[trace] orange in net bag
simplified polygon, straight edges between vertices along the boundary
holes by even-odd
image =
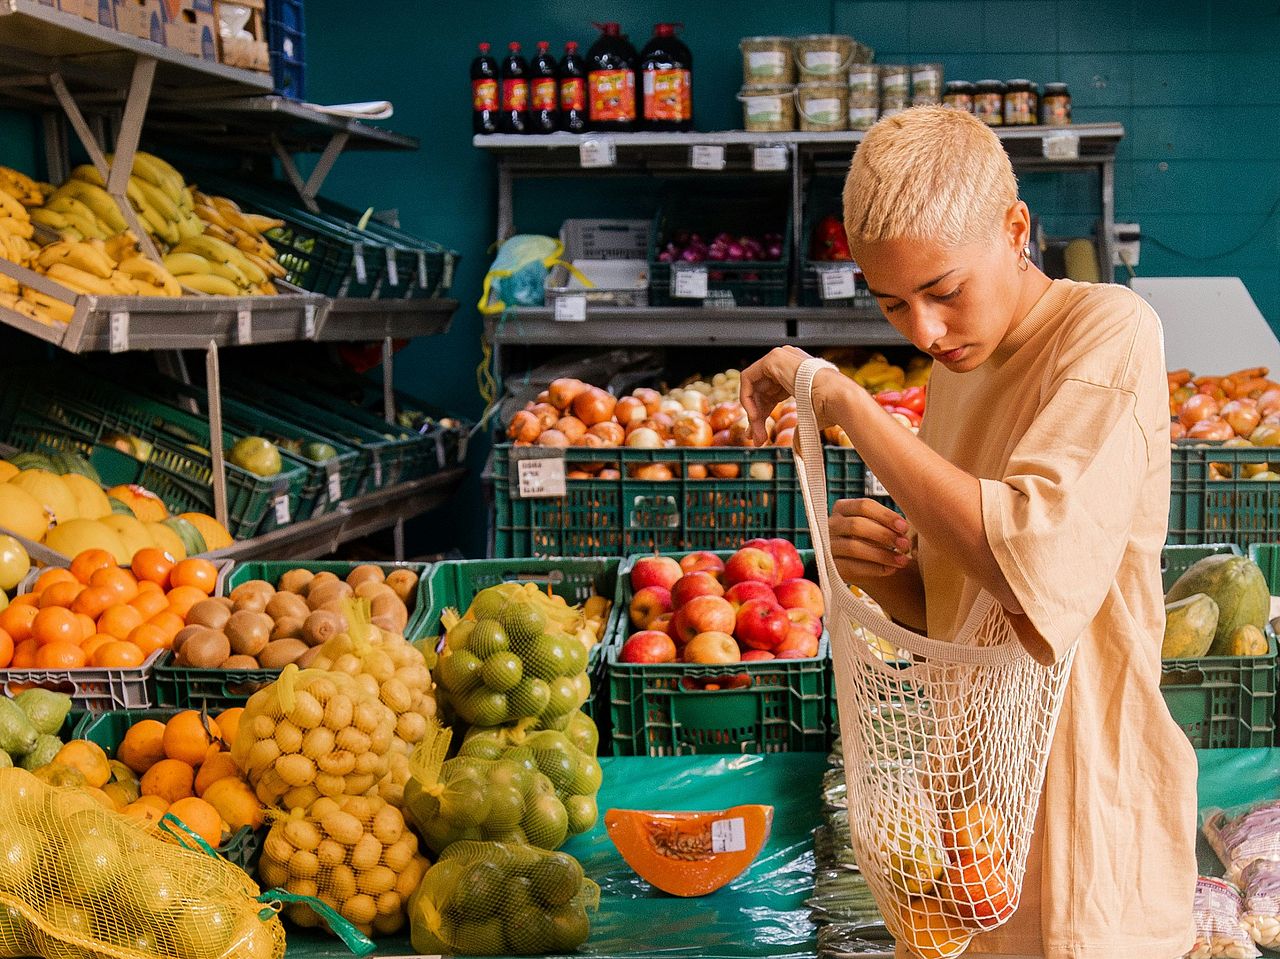
[[[796,458],[831,632],[852,848],[891,934],[922,959],[952,959],[965,951],[974,935],[1007,923],[1017,909],[1050,747],[1067,682],[1074,650],[1053,666],[1041,666],[1023,649],[1004,611],[990,594],[982,591],[957,634],[943,642],[906,630],[877,612],[845,586],[831,555],[823,452],[812,403],[812,377],[830,363],[811,358],[800,365],[795,384],[800,452]]]
[[[0,934],[0,955],[112,959],[282,959],[285,947],[284,931],[274,912],[259,900],[259,889],[242,870],[217,856],[165,841],[159,832],[105,808],[80,789],[51,787],[22,769],[0,769]]]
[[[395,715],[350,675],[313,669],[301,670],[290,663],[275,682],[249,697],[231,753],[264,804],[285,809],[306,809],[323,796],[362,795],[370,791],[387,773],[396,724]]]

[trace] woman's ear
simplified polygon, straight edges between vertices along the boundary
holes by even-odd
[[[1021,252],[1031,241],[1031,219],[1028,206],[1024,201],[1018,200],[1007,210],[1005,226],[1005,234],[1012,249],[1016,252]]]

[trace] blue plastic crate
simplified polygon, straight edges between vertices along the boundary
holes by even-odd
[[[303,0],[266,0],[267,40],[270,53],[271,69],[276,93],[285,97],[302,100],[305,93],[305,32]]]

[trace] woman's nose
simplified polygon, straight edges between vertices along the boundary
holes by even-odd
[[[915,308],[911,312],[908,329],[908,337],[918,349],[927,352],[942,340],[947,331],[947,327],[940,317],[928,309]]]

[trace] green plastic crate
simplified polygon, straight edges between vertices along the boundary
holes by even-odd
[[[1171,455],[1171,487],[1168,541],[1175,544],[1234,543],[1243,546],[1253,543],[1273,542],[1280,539],[1280,482],[1243,478],[1243,467],[1252,464],[1280,463],[1280,456],[1275,449],[1259,447],[1234,447],[1181,441],[1173,444]],[[1231,475],[1226,479],[1211,479],[1211,464],[1217,464]]]
[[[77,738],[85,739],[101,747],[113,759],[129,728],[145,720],[166,721],[181,711],[174,709],[149,709],[147,710],[109,711],[88,718],[81,723],[77,731]],[[251,875],[255,873],[260,844],[257,832],[247,825],[231,835],[217,850],[219,854]]]
[[[619,560],[602,558],[556,558],[552,559],[509,559],[445,561],[435,565],[430,574],[430,606],[425,618],[420,624],[422,638],[440,631],[440,618],[446,608],[451,607],[464,614],[476,594],[487,588],[505,582],[532,582],[550,589],[571,604],[582,604],[594,593],[611,600],[617,595]],[[602,681],[603,648],[615,630],[620,611],[615,602],[600,643],[591,650],[588,667],[593,693],[581,709],[598,724],[602,750],[608,741],[607,710],[600,709],[597,702]]]
[[[1280,595],[1280,543],[1255,543],[1249,545],[1248,554],[1250,559],[1258,565],[1262,571],[1272,595]]]
[[[172,652],[165,652],[155,667],[155,684],[159,705],[186,708],[203,708],[216,711],[245,704],[252,693],[272,682],[279,676],[280,670],[268,669],[226,670],[177,666]],[[246,562],[235,565],[225,577],[220,577],[216,595],[226,596],[243,583],[257,579],[265,580],[275,585],[284,573],[301,567],[313,572],[330,571],[342,578],[360,563],[348,561],[303,561]],[[428,581],[431,565],[422,563],[374,563],[388,572],[396,568],[409,568],[419,575],[417,596],[409,611],[409,622],[404,635],[411,641],[418,638],[430,604]]]
[[[1216,543],[1199,545],[1167,545],[1162,549],[1161,565],[1163,590],[1167,593],[1179,576],[1198,561],[1211,555],[1226,554],[1242,555],[1241,549],[1233,543]]]
[[[1269,625],[1265,630],[1268,641],[1268,654],[1257,657],[1208,656],[1194,659],[1162,661],[1161,690],[1170,712],[1196,748],[1251,748],[1272,746],[1275,730],[1277,643],[1276,637]]]
[[[800,305],[807,307],[836,308],[848,309],[863,304],[874,307],[875,303],[863,282],[855,291],[853,297],[837,299],[824,299],[821,294],[821,272],[836,267],[849,267],[855,269],[855,282],[862,276],[853,261],[819,261],[810,258],[814,225],[829,214],[842,220],[842,180],[816,177],[811,182],[802,217],[801,248],[795,253],[800,262]]]
[[[710,753],[757,753],[824,750],[828,745],[828,717],[831,707],[829,638],[824,630],[817,656],[811,659],[771,660],[724,664],[632,664],[619,662],[618,655],[632,629],[627,612],[632,596],[629,574],[638,556],[630,556],[620,564],[613,622],[605,666],[609,695],[614,756],[662,756]],[[683,680],[743,675],[750,677],[749,687],[708,691],[684,688]],[[817,581],[817,573],[813,551],[801,550],[807,578]],[[732,550],[714,551],[723,559],[732,555]]]
[[[518,452],[508,443],[493,448],[492,481],[494,504],[494,554],[501,556],[616,556],[639,552],[730,548],[756,536],[796,536],[796,516],[803,516],[791,450],[773,447],[759,449],[726,447],[647,450],[627,448],[592,450],[572,447],[563,451],[568,472],[578,463],[603,462],[621,466],[619,479],[570,479],[563,498],[520,498]],[[639,480],[628,477],[631,469],[651,463],[675,464],[683,478],[690,464],[721,464],[738,468],[738,478]],[[753,469],[760,478],[750,478]]]

